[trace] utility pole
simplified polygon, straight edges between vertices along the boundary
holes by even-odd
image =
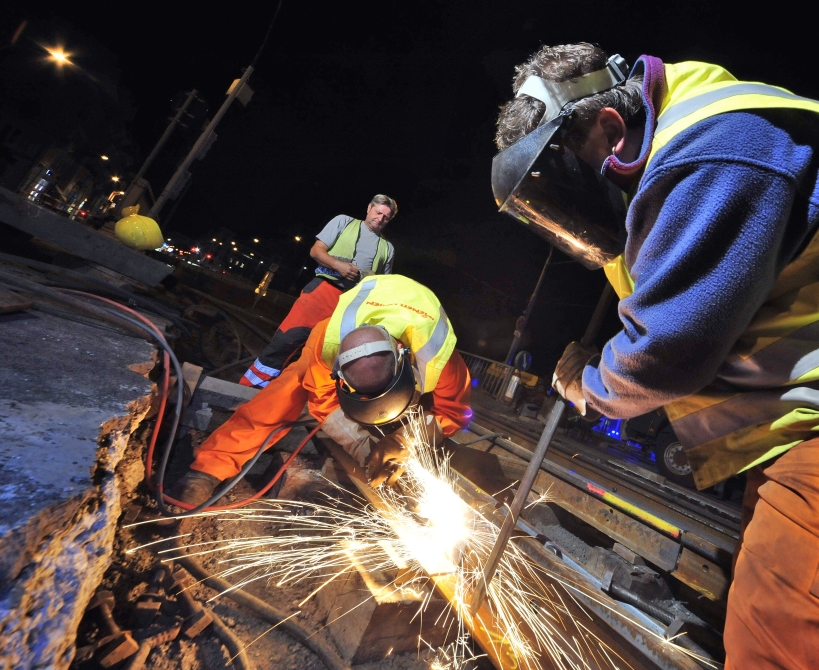
[[[122,207],[132,205],[131,196],[137,188],[144,189],[144,186],[139,182],[164,145],[167,141],[193,101],[197,96],[197,92],[194,88],[187,96],[184,102],[171,120],[169,124],[149,155],[126,189],[122,202]],[[142,189],[134,200],[138,200],[141,195]]]
[[[167,200],[178,195],[179,190],[190,177],[188,169],[194,160],[206,151],[212,135],[215,139],[215,128],[234,100],[238,97],[242,103],[246,105],[252,95],[252,90],[245,84],[253,71],[253,66],[247,66],[239,80],[234,81],[228,92],[227,97],[223,104],[197,140],[186,157],[182,162],[152,207],[149,216],[156,219],[158,213]]]

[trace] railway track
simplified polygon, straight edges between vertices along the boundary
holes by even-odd
[[[558,433],[547,453],[532,493],[543,496],[570,515],[644,559],[672,579],[690,588],[713,603],[717,612],[724,611],[730,579],[731,560],[739,534],[740,506],[680,487],[642,466],[614,455],[609,451]],[[468,430],[456,435],[452,442],[456,470],[485,490],[497,493],[506,485],[512,489],[526,465],[539,437],[537,430],[476,408],[476,415]]]

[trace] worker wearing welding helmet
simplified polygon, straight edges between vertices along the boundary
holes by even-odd
[[[183,502],[199,504],[209,498],[218,482],[237,475],[274,429],[297,420],[306,406],[310,414],[322,423],[322,430],[367,469],[372,486],[400,477],[408,436],[402,420],[410,409],[421,406],[427,444],[439,447],[442,439],[467,426],[470,418],[470,375],[459,353],[455,350],[456,336],[439,300],[427,287],[401,275],[377,275],[366,278],[355,288],[343,294],[331,317],[319,323],[312,331],[298,360],[242,407],[200,446],[190,470],[178,484],[172,497]],[[287,434],[283,430],[270,444]]]
[[[741,542],[729,598],[724,638],[728,668],[819,668],[819,438],[819,260],[818,103],[773,86],[739,81],[718,65],[694,62],[670,64],[643,55],[629,72],[623,60],[587,43],[543,48],[517,69],[514,98],[501,109],[496,140],[501,150],[492,164],[496,203],[588,268],[602,267],[621,298],[618,310],[624,328],[597,353],[572,342],[557,365],[553,386],[583,413],[629,418],[663,406],[687,452],[697,486],[704,489],[740,472],[747,473]]]

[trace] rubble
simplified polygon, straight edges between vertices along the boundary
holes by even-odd
[[[39,311],[0,316],[3,343],[0,349],[0,433],[0,642],[4,650],[4,668],[40,667],[65,668],[72,662],[77,626],[110,561],[123,493],[131,490],[142,477],[139,462],[117,470],[133,432],[150,410],[153,384],[140,373],[153,367],[156,352],[152,345],[103,325],[89,323],[77,314],[68,319]]]

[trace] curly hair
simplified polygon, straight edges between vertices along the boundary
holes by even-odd
[[[552,46],[544,46],[524,63],[516,67],[512,90],[516,93],[530,75],[535,75],[552,82],[561,82],[603,69],[609,56],[600,47],[587,43]],[[644,116],[642,93],[643,76],[638,75],[609,90],[569,103],[576,111],[576,130],[582,138],[602,108],[610,107],[619,112],[629,127]],[[524,94],[504,104],[498,117],[495,141],[501,151],[537,128],[545,111],[545,103]]]

